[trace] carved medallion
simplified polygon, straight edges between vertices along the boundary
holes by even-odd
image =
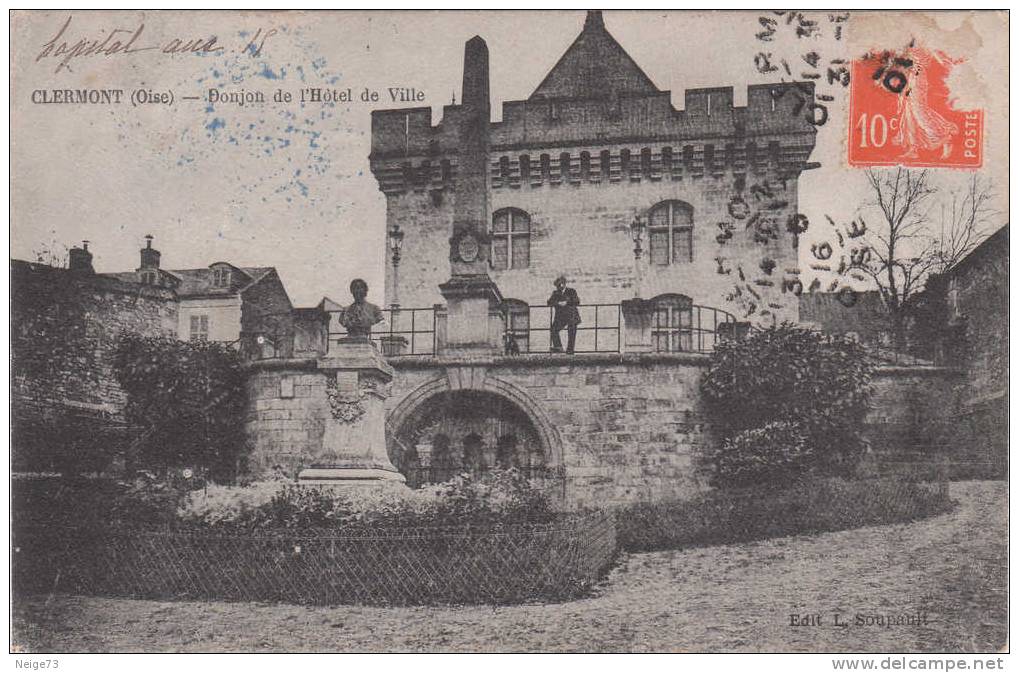
[[[344,423],[352,423],[365,414],[366,410],[362,402],[365,392],[358,390],[352,394],[341,389],[334,377],[327,381],[326,389],[332,417]]]
[[[463,262],[470,263],[477,259],[480,249],[477,239],[472,234],[466,234],[459,240],[458,247],[458,252],[460,257]]]

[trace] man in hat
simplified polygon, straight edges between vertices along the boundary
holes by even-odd
[[[570,355],[574,353],[577,328],[581,321],[577,307],[580,303],[579,297],[574,289],[567,287],[567,279],[563,276],[559,276],[554,283],[556,289],[547,300],[547,305],[555,308],[551,328],[551,352],[562,352],[562,345],[560,337],[561,330],[566,326],[568,333],[568,340],[566,352]]]

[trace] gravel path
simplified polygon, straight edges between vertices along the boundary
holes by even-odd
[[[12,644],[29,652],[453,651],[994,651],[1007,646],[1007,485],[1002,482],[956,482],[950,492],[961,504],[955,512],[910,524],[874,527],[812,536],[782,538],[758,543],[629,555],[592,598],[563,604],[502,607],[403,608],[325,607],[239,603],[164,602],[63,596],[34,597],[15,606]],[[854,624],[855,615],[917,615],[926,618],[927,624]],[[791,626],[791,614],[821,614],[821,625]],[[833,625],[836,611],[849,626]]]

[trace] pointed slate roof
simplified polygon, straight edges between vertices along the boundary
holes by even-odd
[[[583,99],[626,95],[649,95],[659,92],[658,88],[607,30],[600,11],[594,10],[588,12],[582,31],[532,94],[530,99],[549,98]]]

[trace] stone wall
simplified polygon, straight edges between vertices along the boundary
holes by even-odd
[[[480,372],[471,377],[475,388],[496,392],[502,389],[527,400],[524,411],[554,429],[548,464],[566,467],[565,497],[570,506],[685,497],[706,487],[706,481],[697,474],[698,455],[715,440],[705,416],[698,385],[709,360],[706,356],[673,354],[626,355],[570,357],[553,355],[495,359],[484,365],[469,368]],[[931,438],[923,429],[946,407],[954,405],[954,397],[945,398],[946,383],[959,378],[952,370],[928,368],[883,368],[875,378],[872,407],[866,430],[876,454],[886,463],[926,462],[934,457],[917,438]],[[427,364],[427,359],[393,359],[397,372],[389,405],[391,430],[399,431],[399,425],[408,414],[408,402],[421,388],[440,393],[451,372],[460,380],[466,379],[455,364],[448,369]],[[948,454],[948,461],[967,461],[968,457]],[[965,447],[945,448],[949,451],[965,452]]]
[[[781,319],[796,320],[797,303],[791,294],[782,294],[782,279],[797,269],[797,256],[792,237],[784,231],[784,222],[797,206],[796,180],[780,182],[774,170],[745,178],[752,184],[771,182],[780,198],[790,205],[774,213],[778,236],[763,243],[754,242],[754,230],[729,215],[730,200],[737,194],[734,175],[704,175],[657,179],[624,179],[599,183],[566,182],[556,185],[524,185],[518,189],[504,188],[492,189],[491,208],[494,213],[503,208],[516,208],[530,214],[530,268],[489,272],[504,295],[533,304],[544,304],[552,289],[552,280],[564,272],[584,303],[616,303],[635,296],[650,298],[669,292],[689,296],[694,303],[724,309],[744,319],[743,304],[732,296],[741,271],[764,299],[757,301],[757,312],[768,311]],[[650,208],[666,200],[678,200],[693,207],[693,260],[664,265],[651,264],[646,232],[643,240],[644,254],[639,262],[635,262],[629,226],[638,215],[646,222]],[[730,240],[719,242],[719,223],[729,223],[736,227]],[[765,258],[775,261],[775,269],[767,275],[759,267]],[[634,148],[634,163],[639,163],[639,148]]]
[[[551,440],[545,464],[565,467],[565,496],[569,505],[590,505],[676,497],[692,493],[703,486],[695,477],[693,461],[697,449],[709,441],[697,388],[703,367],[703,357],[665,355],[568,358],[553,356],[497,359],[470,377],[470,388],[511,396]],[[445,369],[394,361],[397,371],[389,404],[391,429],[399,430],[407,396],[433,381],[442,384],[451,376]],[[452,373],[461,383],[468,379],[455,366]]]
[[[408,357],[391,359],[396,372],[387,406],[387,436],[394,463],[401,448],[392,438],[412,434],[406,428],[422,405],[450,391],[477,391],[497,396],[521,410],[534,426],[545,451],[545,465],[560,469],[565,478],[558,492],[563,506],[571,507],[686,497],[708,487],[698,470],[698,458],[714,439],[705,414],[698,387],[709,358],[685,353],[612,355],[498,357],[480,361]],[[267,472],[277,465],[294,474],[322,439],[324,422],[329,412],[324,392],[325,379],[310,359],[253,364],[247,429],[254,442],[253,470]],[[955,401],[944,396],[959,373],[944,369],[885,368],[875,378],[872,410],[866,428],[873,445],[877,467],[941,460],[928,445],[930,421]],[[962,449],[940,447],[949,452]]]
[[[326,420],[330,413],[324,374],[317,369],[315,358],[267,360],[249,364],[248,390],[248,403],[245,419],[245,427],[251,450],[248,469],[255,475],[270,474],[277,468],[294,477],[302,467],[307,467],[306,457],[315,454],[322,443]]]
[[[954,421],[962,430],[963,436],[974,438],[975,450],[983,455],[974,457],[984,466],[974,464],[974,474],[1003,478],[1007,475],[1008,461],[1009,283],[1009,229],[1007,225],[984,242],[951,272],[948,284],[948,299],[953,321],[964,325],[964,340],[961,348],[966,375],[960,389],[960,407]]]
[[[12,295],[12,452],[15,469],[46,469],[51,458],[35,455],[35,451],[68,450],[85,434],[98,432],[107,425],[122,425],[126,395],[117,383],[111,366],[117,335],[124,330],[151,336],[177,336],[177,305],[171,290],[120,281],[112,278],[14,260],[11,264]]]

